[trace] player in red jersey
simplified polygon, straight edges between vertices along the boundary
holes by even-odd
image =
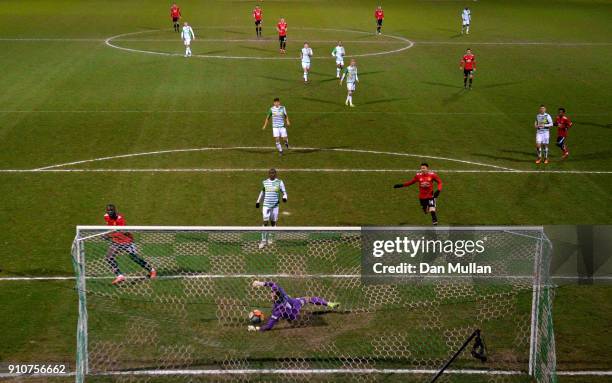
[[[558,110],[558,114],[555,121],[554,125],[557,126],[557,140],[556,144],[563,152],[562,159],[566,159],[569,155],[567,144],[567,136],[569,128],[573,125],[572,121],[566,116],[566,112],[565,108],[561,107]]]
[[[382,34],[382,31],[381,31],[384,18],[384,11],[383,11],[381,6],[378,6],[374,13],[374,16],[376,20],[377,24],[377,33],[378,35]]]
[[[286,53],[287,28],[287,22],[286,24],[284,17],[283,19],[282,17],[277,25],[277,30],[279,34],[280,52],[281,53]]]
[[[419,198],[422,209],[425,214],[431,213],[432,223],[435,227],[438,223],[436,209],[436,200],[442,189],[442,182],[439,176],[433,172],[429,170],[429,165],[426,163],[422,163],[420,167],[420,172],[418,172],[412,180],[401,184],[394,185],[394,188],[400,188],[409,186],[415,183],[419,183]],[[437,190],[434,192],[434,182],[437,183]]]
[[[465,55],[462,58],[460,62],[460,69],[463,69],[464,73],[464,88],[471,89],[474,76],[474,72],[476,71],[476,65],[475,56],[472,52],[472,50],[468,48]],[[468,78],[469,80],[469,87],[468,84]]]
[[[181,13],[179,8],[176,3],[173,3],[170,9],[170,17],[172,18],[174,30],[176,32],[180,32],[180,25],[179,21],[181,17]]]
[[[263,21],[262,19],[263,17],[263,13],[260,7],[257,4],[254,9],[252,13],[255,23],[256,33],[257,37],[261,37],[262,35],[262,27],[261,25]]]
[[[111,268],[116,277],[112,282],[113,285],[121,283],[125,280],[125,276],[121,272],[116,257],[123,253],[127,253],[130,259],[148,271],[149,278],[154,279],[157,275],[156,271],[149,263],[139,256],[131,233],[118,231],[113,231],[104,238],[112,242],[108,250],[105,259]],[[116,207],[112,204],[106,205],[106,212],[104,218],[108,226],[126,226],[125,218],[121,215],[117,213]]]

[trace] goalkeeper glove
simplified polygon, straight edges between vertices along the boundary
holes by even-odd
[[[258,209],[260,207],[260,203],[258,202],[256,202],[256,208]]]
[[[435,197],[433,198],[438,198],[439,194],[440,194],[440,190],[436,190],[433,195]]]
[[[396,184],[392,187],[397,188],[401,188],[405,185],[401,184]]]
[[[251,332],[255,331],[259,331],[260,327],[259,326],[249,325],[248,327],[248,331]]]

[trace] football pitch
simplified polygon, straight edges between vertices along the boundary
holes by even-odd
[[[431,220],[420,209],[416,187],[395,190],[392,185],[412,179],[421,162],[427,162],[445,184],[437,204],[440,225],[512,225],[611,224],[612,154],[612,1],[386,1],[383,34],[375,36],[374,1],[180,1],[183,19],[194,27],[193,57],[185,58],[180,35],[172,30],[167,1],[80,1],[22,0],[0,8],[0,63],[3,87],[0,96],[0,224],[4,233],[0,250],[1,362],[75,362],[77,299],[73,280],[48,280],[44,277],[73,277],[70,249],[77,225],[102,225],[105,204],[115,203],[130,225],[260,226],[262,213],[253,207],[268,169],[274,167],[287,187],[289,202],[281,206],[280,226],[310,226],[431,225]],[[566,286],[558,287],[554,307],[558,371],[612,370],[612,291],[609,286]],[[569,157],[564,160],[554,143],[556,129],[551,129],[550,164],[535,165],[534,118],[542,103],[554,117],[558,107],[565,107],[574,124],[568,135]],[[345,105],[346,85],[340,86],[331,52],[339,39],[344,43],[348,60],[356,58],[360,80],[353,98],[354,109]],[[270,128],[261,128],[275,96],[288,109],[290,149],[278,156]],[[459,62],[468,47],[476,54],[477,67],[472,90],[464,89]],[[299,53],[306,40],[314,51],[309,84],[303,84]],[[289,24],[287,54],[279,54],[275,24],[283,16]],[[257,3],[264,9],[263,38],[256,38],[250,12]],[[461,34],[460,10],[469,5],[473,13],[470,35]],[[559,376],[560,382],[605,382],[610,376]],[[456,376],[445,381],[488,381],[489,377]],[[408,381],[414,377],[390,376],[388,381]],[[332,323],[348,320],[341,316],[329,316]],[[166,378],[152,377],[150,381],[169,382]]]

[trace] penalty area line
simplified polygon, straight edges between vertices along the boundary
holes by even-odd
[[[29,170],[46,170],[60,168],[64,168],[73,165],[123,158],[138,157],[174,153],[197,152],[231,150],[256,150],[270,152],[276,152],[273,148],[257,146],[237,146],[233,147],[214,147],[192,148],[162,150],[147,152],[133,153],[76,161],[65,163],[51,165]],[[424,159],[424,158],[436,160],[447,161],[496,169],[510,171],[514,171],[515,169],[490,164],[439,156],[426,155],[411,153],[394,152],[360,149],[336,148],[292,147],[291,152],[308,152],[312,151],[329,152],[336,152],[365,154],[384,155]]]

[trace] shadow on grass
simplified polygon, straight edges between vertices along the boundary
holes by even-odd
[[[228,51],[226,50],[214,50],[212,51],[211,51],[199,53],[197,54],[206,55],[211,55],[225,53]]]
[[[607,129],[612,129],[612,123],[605,123],[603,124],[585,121],[579,121],[573,120],[574,124],[581,125],[591,126],[596,127]]]
[[[318,81],[321,82],[330,82],[334,81],[339,82],[339,79],[335,77],[332,77]]]
[[[262,52],[271,53],[271,51],[270,49],[262,48],[254,46],[249,46],[241,45],[238,47],[245,49]]]
[[[272,80],[288,82],[292,82],[293,81],[292,79],[276,77],[272,76],[256,76],[265,79]]]
[[[508,82],[493,84],[487,84],[480,86],[479,87],[484,89],[500,87],[514,85],[521,83],[523,81],[515,81],[513,82]]]
[[[329,104],[333,105],[337,105],[338,103],[337,101],[333,101],[320,99],[316,98],[308,97],[302,97],[300,98],[307,101],[311,101],[321,103]]]
[[[357,75],[362,77],[365,76],[371,75],[374,74],[383,73],[386,71],[371,71],[367,72],[361,72]]]
[[[251,32],[246,32],[231,30],[224,30],[223,32],[231,34],[241,35],[245,35]]]
[[[452,94],[450,96],[443,99],[443,103],[446,104],[450,104],[450,103],[458,101],[463,95],[468,93],[470,91],[460,87],[460,89],[459,91]]]
[[[570,156],[567,161],[573,161],[571,162],[580,161],[603,160],[612,159],[612,150],[607,150],[603,151],[580,154],[572,155],[572,151],[571,146],[569,146]]]
[[[501,153],[515,154],[515,156],[511,156],[497,155],[482,153],[470,153],[475,156],[499,160],[503,160],[518,163],[528,163],[533,161],[535,157],[535,151],[530,151],[508,150],[500,150]]]
[[[383,103],[387,103],[399,101],[408,100],[408,98],[385,98],[387,99],[382,99],[364,102],[363,101],[362,105],[366,105]]]
[[[463,86],[459,85],[455,85],[446,83],[434,82],[426,81],[422,81],[420,82],[426,84],[430,85],[446,87],[451,88],[459,89],[463,89]]]

